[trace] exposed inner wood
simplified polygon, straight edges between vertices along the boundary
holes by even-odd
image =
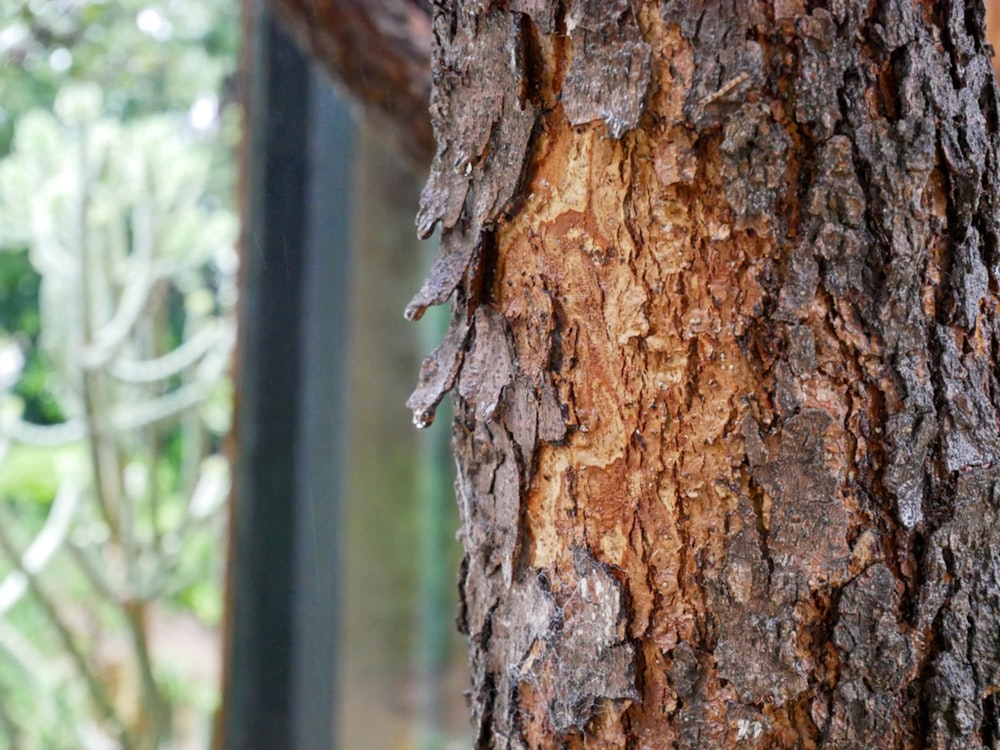
[[[511,327],[514,355],[524,373],[550,371],[571,429],[565,441],[541,446],[525,497],[523,562],[532,569],[549,571],[554,591],[578,587],[573,558],[583,549],[614,571],[628,601],[627,637],[637,643],[643,706],[661,708],[625,716],[634,737],[653,746],[673,740],[662,719],[698,694],[705,743],[734,742],[742,726],[765,726],[760,712],[732,710],[745,703],[771,704],[770,726],[808,737],[817,731],[796,701],[812,680],[822,683],[827,666],[817,656],[812,633],[824,616],[823,595],[871,563],[874,546],[870,538],[854,552],[847,539],[859,536],[849,478],[856,449],[844,425],[862,418],[852,404],[850,363],[844,363],[822,299],[809,300],[787,344],[780,330],[758,323],[780,253],[764,216],[746,220],[747,228],[735,229],[726,194],[722,131],[702,139],[697,154],[682,111],[693,76],[692,53],[676,29],[668,29],[653,16],[648,35],[662,55],[656,66],[656,123],[616,141],[599,124],[571,128],[557,105],[536,148],[524,204],[513,219],[500,225],[493,299]],[[781,433],[762,439],[778,419],[770,388],[774,379],[755,347],[782,348],[799,346],[785,387],[798,415]],[[603,708],[590,732],[599,737],[606,722],[608,748],[620,740],[622,705]],[[770,636],[785,642],[750,646],[747,635],[777,624],[794,609],[795,619]],[[546,715],[545,694],[528,692],[520,707],[526,715]],[[795,166],[782,159],[770,166],[777,186]],[[752,479],[753,472],[768,475],[773,495]],[[527,744],[542,743],[548,729],[542,725]]]

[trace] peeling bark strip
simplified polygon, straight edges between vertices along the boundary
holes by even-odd
[[[418,220],[422,235],[442,225],[443,253],[407,315],[455,295],[452,331],[426,363],[410,405],[422,424],[445,392],[455,387],[459,501],[463,517],[462,626],[470,638],[477,748],[974,748],[1000,745],[1000,406],[998,96],[984,41],[982,3],[953,0],[694,2],[639,0],[473,0],[436,6],[433,117],[439,147]]]

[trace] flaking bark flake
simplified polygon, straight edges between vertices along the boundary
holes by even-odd
[[[609,135],[616,139],[638,126],[650,77],[650,51],[648,43],[643,39],[628,3],[609,4],[597,3],[573,3],[567,21],[573,45],[572,61],[562,88],[562,102],[569,122],[575,126],[599,119],[606,123]]]
[[[461,626],[470,639],[476,748],[979,748],[1000,744],[1000,517],[1000,331],[997,302],[1000,262],[997,90],[984,44],[982,8],[974,1],[813,2],[480,0],[436,5],[433,116],[439,148],[418,221],[422,235],[441,224],[443,252],[407,315],[454,296],[455,316],[444,344],[429,357],[409,406],[424,417],[454,387],[457,491],[462,517]]]
[[[414,424],[421,428],[429,426],[433,422],[436,408],[445,394],[452,389],[456,381],[464,354],[465,343],[468,335],[469,327],[464,310],[458,309],[453,316],[444,340],[422,363],[418,386],[408,399],[406,405],[413,413]]]

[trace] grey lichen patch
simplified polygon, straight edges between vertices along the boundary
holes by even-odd
[[[751,468],[752,479],[769,494],[772,500],[770,519],[769,548],[776,570],[785,568],[798,570],[808,578],[827,581],[844,573],[850,557],[850,550],[845,538],[848,522],[847,513],[840,499],[844,478],[839,470],[831,468],[829,458],[839,449],[832,443],[840,429],[831,416],[823,409],[807,408],[785,421],[770,450],[766,462]]]
[[[491,675],[491,680],[498,682],[491,698],[493,702],[492,709],[497,735],[504,737],[517,737],[521,710],[518,705],[518,685],[523,676],[536,668],[537,661],[545,650],[552,623],[557,617],[557,607],[545,578],[537,573],[526,571],[525,576],[514,583],[492,614],[489,621],[490,631],[491,655],[495,662],[490,668],[500,671],[498,676]]]
[[[745,418],[742,425],[747,464],[757,496],[741,498],[721,579],[709,585],[713,610],[719,613],[718,641],[713,652],[719,675],[731,683],[745,703],[769,702],[780,707],[806,690],[818,665],[811,650],[812,624],[789,613],[811,608],[814,590],[849,580],[851,551],[847,543],[848,515],[840,499],[844,478],[830,459],[836,456],[839,426],[825,410],[807,407],[784,420],[780,428],[765,441],[752,417]],[[811,360],[809,335],[795,333],[801,340],[803,366]],[[745,647],[751,636],[756,647]]]
[[[553,637],[549,652],[545,657],[546,665],[553,676],[553,693],[550,705],[552,725],[558,730],[582,729],[593,716],[600,701],[638,700],[639,696],[635,687],[634,648],[626,638],[621,586],[615,577],[589,554],[578,550],[574,562],[576,586],[562,603],[560,620],[552,623]]]
[[[616,578],[587,552],[578,549],[574,554],[573,579],[554,585],[536,572],[526,571],[493,613],[491,620],[492,651],[508,669],[498,677],[496,706],[505,706],[507,711],[494,717],[506,731],[514,731],[520,719],[516,697],[525,683],[530,683],[533,694],[541,700],[547,711],[547,723],[553,732],[583,731],[605,701],[619,702],[639,699],[635,684],[634,648],[626,637],[621,587]]]
[[[794,607],[799,587],[805,584],[800,573],[788,568],[777,569],[773,579],[767,541],[766,519],[758,518],[750,498],[744,498],[739,509],[740,528],[730,543],[721,581],[708,585],[713,610],[719,613],[718,634],[713,656],[719,676],[732,684],[741,700],[747,703],[769,702],[779,706],[803,691],[808,685],[808,666],[796,654],[797,634],[794,626],[784,615]],[[751,633],[754,648],[746,648]]]
[[[865,197],[854,165],[851,140],[843,136],[834,136],[820,146],[817,156],[817,166],[812,183],[806,195],[804,210],[807,217],[808,237],[813,254],[822,261],[822,275],[825,288],[838,297],[852,299],[868,284],[871,273],[865,266],[868,239],[861,230],[867,206]],[[785,284],[791,284],[793,289],[801,288],[801,276],[790,274]],[[794,259],[796,266],[809,262],[801,259]],[[809,269],[810,281],[813,272]]]
[[[1000,600],[1000,512],[1000,485],[995,474],[985,473],[961,481],[957,489],[968,505],[960,509],[951,526],[937,530],[928,544],[928,580],[935,582],[922,593],[919,623],[933,628],[939,647],[931,665],[927,697],[931,737],[950,737],[965,747],[979,747],[980,738],[1000,739],[1000,721],[992,698],[1000,668],[1000,612],[986,603]]]
[[[760,5],[755,3],[705,3],[694,9],[689,2],[665,2],[660,4],[663,20],[679,27],[683,38],[692,44],[695,60],[694,83],[687,95],[684,111],[686,119],[699,132],[723,123],[731,113],[746,101],[749,93],[761,89],[765,79],[764,56],[762,46],[752,39],[754,29],[767,23]]]
[[[562,101],[565,112],[571,124],[580,125],[597,120],[605,121],[611,137],[616,139],[638,126],[651,73],[649,45],[644,39],[632,12],[622,3],[624,12],[617,13],[603,5],[600,13],[590,12],[588,3],[574,4],[566,25],[572,27],[571,36],[573,43],[572,61],[562,88]]]
[[[796,30],[800,45],[800,53],[798,57],[799,73],[794,79],[795,105],[795,117],[816,139],[827,139],[833,135],[838,122],[842,119],[838,99],[842,84],[844,67],[849,56],[840,48],[847,43],[838,35],[837,22],[829,10],[817,8],[810,14],[802,14],[796,20]]]
[[[743,105],[727,119],[723,127],[723,140],[720,147],[723,157],[722,173],[727,200],[733,211],[735,228],[741,229],[761,217],[773,215],[776,202],[786,184],[787,154],[792,143],[784,129],[776,123],[767,104],[760,103]]]
[[[914,675],[915,655],[912,643],[896,620],[900,601],[899,586],[890,569],[884,563],[876,563],[844,587],[839,604],[838,620],[833,633],[833,642],[838,652],[840,663],[840,676],[835,688],[832,714],[822,698],[814,700],[814,719],[821,718],[826,727],[825,739],[831,747],[882,747],[886,738],[899,731],[893,721],[897,711],[896,701]]]
[[[927,492],[926,479],[926,463],[932,443],[938,434],[938,422],[933,412],[904,409],[888,418],[886,424],[889,435],[890,459],[883,478],[886,488],[896,499],[898,517],[906,528],[912,528],[924,518],[923,501]]]
[[[996,386],[990,387],[990,382],[996,383],[996,372],[994,366],[978,352],[962,351],[952,332],[942,326],[937,332],[936,341],[940,351],[945,407],[943,417],[945,429],[944,442],[944,462],[948,471],[953,472],[973,470],[997,465],[1000,460],[1000,424],[996,418],[998,407],[989,396]]]

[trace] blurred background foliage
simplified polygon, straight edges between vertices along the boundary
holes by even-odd
[[[228,369],[234,341],[236,286],[235,146],[242,127],[234,81],[241,30],[236,0],[0,0],[0,750],[202,750],[210,746],[211,724],[219,699],[225,508],[231,474],[221,446],[230,426],[232,398]],[[422,358],[439,340],[448,311],[429,312],[416,331],[402,323],[401,310],[419,285],[435,249],[414,238],[413,221],[422,178],[407,171],[373,133],[359,133],[355,156],[349,350],[351,406],[343,531],[337,746],[421,750],[468,747],[470,740],[462,693],[467,681],[461,640],[455,629],[456,516],[446,414],[428,431],[413,430],[405,403]]]
[[[217,702],[224,510],[230,469],[220,449],[232,413],[228,369],[234,338],[237,258],[233,152],[241,123],[232,92],[240,29],[233,0],[4,0],[0,5],[0,749],[207,748],[212,714]]]

